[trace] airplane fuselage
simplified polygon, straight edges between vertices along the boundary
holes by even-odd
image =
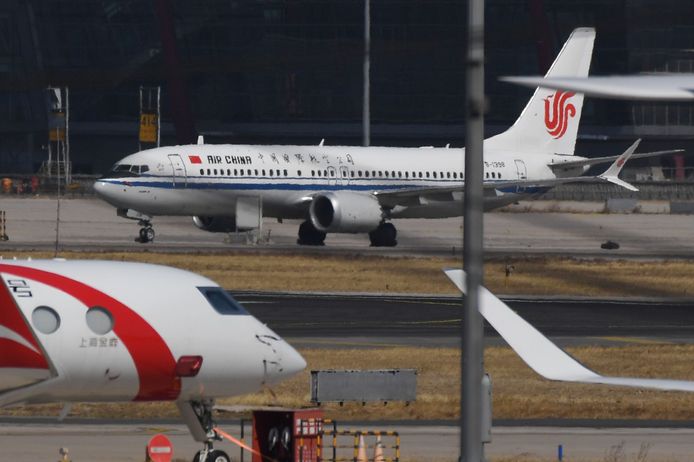
[[[117,262],[83,261],[5,261],[0,264],[0,404],[90,401],[189,401],[248,393],[298,372],[306,365],[303,359],[286,342],[239,306],[215,282],[195,274],[162,266]],[[185,372],[193,366],[198,367],[194,374]]]
[[[152,216],[169,215],[232,216],[237,198],[244,196],[261,197],[264,216],[283,218],[306,218],[305,199],[318,192],[347,191],[368,194],[419,188],[454,187],[464,184],[464,149],[331,146],[187,145],[150,149],[128,156],[116,163],[115,170],[96,182],[95,187],[99,195],[116,207],[132,209]],[[574,156],[493,151],[485,153],[485,181],[556,178],[556,173],[547,165],[581,158]],[[394,207],[388,211],[389,218],[441,218],[462,215],[462,193],[454,193],[454,199],[437,202],[434,194],[430,200]],[[545,190],[537,188],[495,190],[485,198],[487,208],[497,207]],[[584,173],[582,169],[566,172],[566,176]]]

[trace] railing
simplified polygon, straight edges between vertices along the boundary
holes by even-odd
[[[400,437],[398,432],[390,431],[348,430],[337,430],[335,423],[332,430],[324,430],[318,434],[318,444],[317,461],[344,462],[398,462],[400,458]],[[371,450],[372,458],[367,455]],[[330,421],[326,420],[326,424]]]

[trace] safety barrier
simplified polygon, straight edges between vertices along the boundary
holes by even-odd
[[[398,432],[392,431],[347,430],[338,430],[335,422],[324,420],[325,425],[332,424],[332,430],[324,429],[318,434],[317,461],[344,462],[400,462],[400,437]],[[367,457],[368,448],[372,448],[373,457]],[[383,439],[390,440],[388,444],[384,443]],[[385,452],[392,453],[386,456]],[[369,444],[372,439],[374,444]]]

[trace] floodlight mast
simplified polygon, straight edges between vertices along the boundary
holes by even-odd
[[[466,273],[467,296],[463,296],[463,332],[461,362],[462,373],[461,394],[461,445],[460,462],[482,462],[484,458],[482,438],[482,405],[483,347],[483,320],[478,308],[479,298],[479,288],[483,282],[483,153],[485,100],[484,95],[484,0],[468,0],[468,44],[466,68],[466,138],[465,161],[463,262]]]

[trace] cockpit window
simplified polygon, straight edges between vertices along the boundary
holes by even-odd
[[[198,287],[201,293],[205,296],[212,307],[219,313],[223,315],[247,315],[248,313],[236,300],[223,289],[220,287]]]
[[[149,171],[149,167],[146,165],[118,164],[115,164],[112,168],[110,174],[106,175],[106,177],[114,178],[129,177],[135,177]]]

